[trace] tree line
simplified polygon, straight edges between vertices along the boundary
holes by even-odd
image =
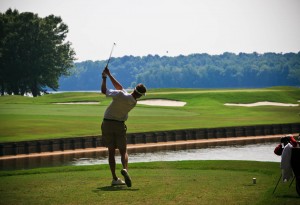
[[[296,53],[266,53],[260,54],[255,52],[251,53],[241,53],[237,54],[226,52],[220,55],[198,54],[193,54],[186,56],[181,55],[174,57],[151,55],[141,57],[127,56],[111,59],[109,67],[111,71],[122,84],[127,88],[132,88],[138,83],[142,82],[149,88],[247,88],[277,86],[300,86],[300,52]],[[85,61],[76,63],[69,77],[60,77],[60,90],[99,90],[101,79],[101,72],[105,65],[106,61]]]
[[[75,53],[71,47],[71,43],[65,41],[68,31],[68,27],[59,16],[50,15],[42,18],[36,14],[29,12],[20,13],[16,10],[9,9],[4,13],[0,13],[0,86],[1,96],[5,93],[9,94],[22,95],[27,92],[31,92],[33,96],[37,96],[48,87],[54,90],[59,88],[58,80],[63,75],[68,75],[69,71],[73,64]]]

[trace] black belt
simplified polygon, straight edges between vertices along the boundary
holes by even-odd
[[[103,121],[111,121],[124,123],[124,121],[122,121],[111,119],[104,118]]]

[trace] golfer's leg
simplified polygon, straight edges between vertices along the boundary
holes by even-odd
[[[121,155],[121,159],[123,167],[122,171],[121,169],[121,174],[124,176],[125,182],[128,187],[131,187],[132,186],[132,182],[128,172],[128,157],[127,150],[126,148],[124,149],[119,149]]]
[[[128,170],[128,158],[127,149],[126,148],[124,149],[119,149],[119,150],[121,157],[121,161],[123,166],[123,170],[124,169]]]
[[[109,164],[111,172],[113,179],[117,180],[118,179],[115,172],[116,167],[115,154],[115,148],[108,148],[109,156]]]

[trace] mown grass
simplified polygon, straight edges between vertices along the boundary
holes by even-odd
[[[295,190],[295,183],[289,188],[289,183],[284,184],[280,183],[274,195],[272,193],[277,182],[280,172],[278,163],[270,162],[234,161],[180,161],[176,162],[162,162],[140,163],[130,164],[130,173],[133,181],[133,185],[130,189],[125,186],[119,187],[110,187],[111,178],[109,169],[107,165],[96,165],[90,166],[42,168],[29,170],[7,171],[0,172],[0,193],[1,197],[0,204],[118,204],[252,204],[270,204],[274,205],[281,204],[298,204],[300,199]],[[257,184],[251,183],[254,176],[257,180]]]
[[[166,130],[173,130],[193,128],[205,128],[235,126],[268,124],[291,123],[300,122],[300,107],[286,107],[266,106],[246,108],[247,107],[232,107],[224,106],[224,103],[249,103],[261,101],[267,101],[287,103],[292,103],[296,104],[300,97],[300,89],[289,87],[276,87],[265,89],[232,89],[222,90],[180,89],[164,89],[150,90],[145,98],[141,99],[166,99],[177,100],[187,102],[186,106],[182,107],[164,107],[139,105],[130,112],[127,124],[129,133],[140,132]],[[80,93],[72,92],[66,93],[52,94],[34,98],[15,96],[0,96],[0,142],[22,141],[27,140],[72,137],[94,135],[101,135],[100,127],[104,112],[111,99],[107,98],[103,95],[99,93],[84,92]],[[66,105],[52,104],[59,102],[89,102],[87,101],[99,102],[99,105]]]

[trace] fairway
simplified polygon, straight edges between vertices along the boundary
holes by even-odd
[[[279,164],[271,162],[231,161],[181,161],[176,162],[159,162],[130,164],[130,172],[133,181],[133,185],[130,189],[125,186],[119,187],[110,187],[111,178],[108,165],[101,165],[74,167],[63,167],[36,169],[4,172],[0,172],[0,193],[1,197],[0,204],[112,204],[224,204],[270,204],[274,205],[278,204],[295,204],[299,203],[299,198],[295,189],[295,183],[288,189],[289,182],[285,184],[280,183],[274,195],[272,194],[280,173]],[[252,178],[257,178],[257,183],[253,185]]]
[[[198,128],[208,128],[236,126],[295,123],[300,122],[300,107],[261,106],[255,107],[233,107],[223,105],[226,103],[251,103],[263,101],[286,103],[299,104],[300,89],[289,87],[273,87],[275,88],[253,89],[229,89],[212,90],[190,89],[165,89],[149,90],[146,97],[141,99],[165,99],[186,102],[186,105],[182,107],[166,107],[142,105],[138,105],[129,114],[129,118],[126,123],[128,127],[128,133],[155,131],[174,130]],[[95,135],[101,135],[100,128],[104,112],[111,100],[100,93],[86,92],[71,92],[65,93],[51,94],[35,98],[16,96],[0,96],[0,142],[7,142],[54,138],[77,137]],[[99,104],[92,104],[88,105],[76,104],[63,105],[53,103],[62,103],[65,102],[99,102]]]

